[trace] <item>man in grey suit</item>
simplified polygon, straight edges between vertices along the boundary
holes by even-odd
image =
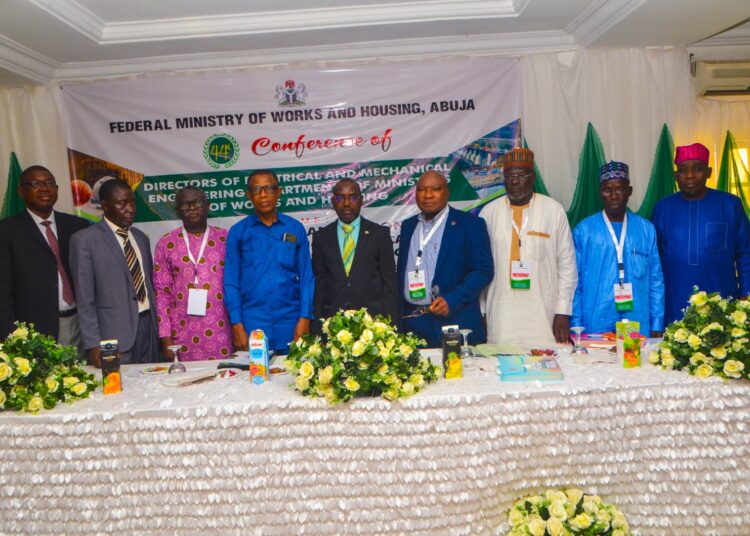
[[[105,182],[100,191],[100,198],[104,216],[99,223],[77,233],[71,239],[70,263],[74,282],[79,321],[83,344],[92,365],[101,367],[99,344],[101,340],[117,339],[122,364],[154,362],[158,360],[158,334],[155,315],[155,300],[152,285],[153,262],[148,238],[144,233],[132,227],[135,214],[135,197],[127,182],[117,179]]]

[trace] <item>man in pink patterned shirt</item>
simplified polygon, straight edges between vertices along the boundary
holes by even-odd
[[[176,196],[177,209],[183,224],[160,239],[155,249],[153,282],[160,341],[165,355],[171,359],[174,355],[167,348],[171,345],[182,345],[180,359],[187,361],[228,358],[232,353],[231,330],[224,304],[223,287],[225,250],[227,230],[207,225],[209,204],[204,192],[200,188],[188,187],[179,191]]]

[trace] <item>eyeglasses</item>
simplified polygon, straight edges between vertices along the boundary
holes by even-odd
[[[279,189],[279,185],[266,185],[262,186],[252,186],[247,189],[253,195],[258,195],[262,192],[271,195],[275,194]]]
[[[179,204],[177,208],[181,211],[188,211],[201,208],[205,205],[205,201],[193,201]]]
[[[54,189],[58,188],[57,183],[53,180],[40,181],[38,180],[34,180],[30,181],[21,183],[21,186],[29,187],[34,190],[42,188]]]
[[[333,199],[335,203],[340,204],[347,200],[351,203],[355,203],[359,202],[362,197],[361,194],[334,194]]]
[[[414,318],[422,316],[430,313],[430,305],[425,305],[416,307],[410,314],[402,316],[404,318]],[[440,294],[440,288],[436,285],[431,288],[430,297],[431,295],[431,302],[435,300]]]

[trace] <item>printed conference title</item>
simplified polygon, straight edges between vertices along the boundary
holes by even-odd
[[[323,108],[274,110],[267,112],[256,112],[177,117],[172,119],[166,118],[119,121],[109,121],[109,134],[118,134],[136,132],[151,132],[190,129],[264,124],[269,120],[276,124],[312,121],[350,119],[359,117],[366,118],[411,115],[425,115],[427,112],[420,102],[385,104]],[[381,133],[365,136],[361,135],[330,138],[309,138],[303,133],[293,140],[274,140],[264,136],[255,138],[251,144],[251,150],[257,157],[276,152],[292,152],[300,159],[306,150],[326,150],[367,145],[380,146],[383,152],[389,151],[392,141],[393,129],[387,128]],[[473,99],[432,101],[429,106],[429,113],[459,112],[476,110]]]

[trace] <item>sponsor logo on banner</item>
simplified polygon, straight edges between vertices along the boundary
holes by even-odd
[[[221,167],[228,168],[232,167],[236,162],[239,157],[240,151],[239,145],[237,141],[232,135],[225,133],[211,135],[206,141],[203,148],[203,155],[205,160],[212,168],[217,169]]]
[[[307,94],[305,85],[301,83],[299,85],[293,80],[286,80],[283,86],[279,84],[276,88],[276,96],[279,106],[285,107],[292,106],[304,106],[306,103]]]

